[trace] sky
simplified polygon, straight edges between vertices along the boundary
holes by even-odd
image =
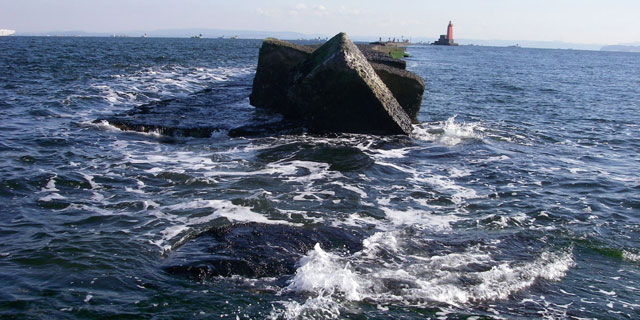
[[[331,35],[344,31],[353,36],[435,38],[445,32],[450,19],[455,25],[453,38],[548,41],[601,44],[640,43],[640,0],[405,0],[401,1],[381,0],[329,0],[325,1],[281,0],[262,1],[248,0],[0,0],[0,29],[12,29],[22,33],[57,31],[77,31],[114,33],[132,31],[152,31],[160,29],[188,29],[192,28],[269,31],[290,31],[313,35],[320,34]]]

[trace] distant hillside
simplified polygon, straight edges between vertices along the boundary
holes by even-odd
[[[110,32],[96,32],[74,31],[52,31],[44,32],[22,33],[16,34],[22,36],[69,36],[92,37],[120,36],[139,37],[145,34],[150,37],[185,38],[201,35],[205,38],[216,38],[223,37],[228,38],[236,36],[245,39],[263,39],[267,37],[275,37],[283,39],[298,39],[307,38],[304,34],[293,32],[239,30],[203,29],[197,29],[172,29],[148,31],[134,31],[136,30],[108,33]]]
[[[627,52],[640,52],[640,45],[608,45],[610,46],[605,46],[601,48],[602,51],[606,51]]]

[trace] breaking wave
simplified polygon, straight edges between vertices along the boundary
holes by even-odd
[[[305,303],[287,302],[282,304],[282,309],[276,309],[272,314],[292,319],[304,313],[339,315],[343,301],[364,301],[380,305],[398,304],[417,307],[430,307],[442,305],[460,307],[508,298],[514,294],[531,287],[537,281],[560,281],[574,264],[572,249],[565,249],[555,252],[543,251],[532,257],[531,261],[525,262],[494,257],[488,249],[476,245],[454,252],[430,255],[410,249],[409,241],[401,231],[391,232],[379,232],[364,240],[364,249],[352,255],[343,256],[325,251],[318,245],[301,260],[295,276],[290,280],[284,292],[288,291],[312,295]]]

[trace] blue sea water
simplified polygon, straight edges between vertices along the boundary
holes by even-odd
[[[640,313],[640,54],[464,46],[458,47],[411,46],[406,68],[425,78],[427,88],[413,137],[281,135],[230,139],[225,130],[257,119],[278,118],[248,105],[260,40],[203,39],[61,38],[16,37],[0,39],[0,318],[99,318],[360,319],[530,319],[637,319]],[[271,277],[185,277],[164,268],[206,229],[249,222],[298,228],[333,227],[361,235],[361,249],[351,252],[316,246],[298,258],[295,272]],[[166,108],[181,107],[167,120],[181,127],[197,121],[221,128],[205,139],[123,131],[100,119],[157,101],[171,101]],[[187,112],[197,108],[197,118]]]

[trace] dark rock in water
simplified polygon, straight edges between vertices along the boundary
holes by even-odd
[[[291,43],[271,38],[266,38],[260,48],[258,64],[252,90],[250,97],[250,104],[257,107],[269,109],[280,113],[284,115],[290,115],[292,112],[291,107],[287,98],[287,93],[290,82],[290,76],[294,68],[308,57],[313,52],[312,48]]]
[[[379,82],[371,80],[370,74],[357,84],[351,83],[352,87],[344,86],[333,86],[333,92],[326,91],[325,103],[335,108],[308,115],[309,103],[301,104],[308,108],[303,111],[297,101],[320,103],[317,97],[306,99],[312,94],[323,93],[328,87],[315,89],[306,93],[301,91],[293,95],[293,100],[289,95],[294,84],[294,77],[315,50],[311,47],[301,46],[274,39],[267,39],[260,50],[259,63],[252,87],[248,86],[246,79],[219,83],[213,87],[184,97],[151,103],[135,107],[129,111],[98,119],[96,123],[106,122],[122,130],[157,133],[166,136],[205,138],[226,132],[233,137],[241,137],[306,133],[305,125],[314,133],[342,132],[390,134],[407,133],[411,130],[404,125],[404,118],[397,112],[385,90],[380,89]],[[415,84],[420,78],[411,73],[382,64],[373,63],[376,73],[391,91],[400,105],[415,118],[423,88]],[[361,45],[372,61],[396,60],[371,51],[369,46]],[[366,74],[368,63],[361,63],[361,68],[350,68],[352,75]],[[367,88],[372,82],[378,86],[369,87],[369,101],[355,88]],[[250,103],[262,109],[259,113],[246,106],[246,97],[250,95]],[[375,123],[385,115],[388,120],[386,126]],[[286,117],[285,121],[280,121],[270,112],[276,112]],[[296,84],[298,89],[302,88],[306,80]],[[371,105],[365,111],[363,104]],[[237,104],[236,108],[228,107]]]
[[[404,110],[415,124],[417,121],[417,116],[421,106],[423,94],[425,90],[425,83],[423,79],[415,74],[401,69],[390,67],[388,65],[371,63],[375,71],[392,93]]]
[[[224,129],[220,127],[212,127],[208,126],[202,127],[190,127],[168,126],[143,123],[130,122],[120,117],[109,117],[107,118],[95,120],[94,123],[100,123],[104,121],[117,128],[124,131],[133,131],[147,133],[155,133],[167,136],[176,137],[183,137],[206,138],[211,137],[214,132],[220,131],[224,131]]]
[[[100,123],[104,121],[122,130],[162,134],[166,136],[181,137],[208,138],[217,133],[225,133],[232,128],[247,124],[264,123],[263,119],[255,119],[260,117],[253,108],[246,107],[246,99],[251,89],[245,81],[239,80],[220,83],[213,87],[184,97],[154,102],[134,107],[125,112],[97,119],[93,123]],[[236,104],[240,107],[228,107]]]
[[[297,154],[291,159],[299,160],[326,163],[330,165],[329,170],[342,171],[340,172],[360,171],[369,168],[374,164],[374,160],[372,159],[360,149],[355,147],[323,145],[315,145],[298,151]]]
[[[228,135],[231,137],[252,137],[259,136],[282,135],[299,135],[305,132],[303,125],[298,122],[286,120],[275,122],[269,122],[242,126],[229,130]]]
[[[295,227],[291,226],[254,223],[244,223],[215,228],[205,232],[193,240],[187,243],[173,253],[163,268],[170,273],[200,279],[221,276],[226,277],[237,275],[254,278],[290,275],[295,273],[297,261],[311,250],[318,242],[324,250],[335,250],[339,249],[349,253],[353,253],[362,249],[361,241],[365,236],[340,228],[323,226],[313,227]]]
[[[306,120],[310,130],[317,132],[338,132],[380,134],[410,134],[412,130],[410,119],[389,90],[357,47],[344,33],[340,33],[312,53],[295,71],[292,84],[288,92],[288,97],[302,119]]]
[[[339,46],[335,49],[348,48],[352,52],[357,52],[359,47],[361,53],[371,65],[384,84],[380,86],[373,76],[367,75],[368,65],[360,59],[358,63],[351,66],[345,62],[341,65],[335,63],[330,67],[324,67],[320,72],[308,66],[314,64],[313,60],[324,54],[317,54],[318,50],[326,50],[328,43],[321,46],[302,46],[274,39],[266,39],[262,46],[250,101],[254,106],[271,110],[283,114],[287,119],[304,120],[311,131],[316,133],[337,132],[386,134],[409,134],[411,129],[402,113],[398,112],[382,87],[386,86],[412,121],[416,121],[425,87],[424,82],[419,76],[405,70],[406,62],[374,50],[373,46],[365,44],[355,45],[343,33],[328,42],[344,41],[349,42],[349,46]],[[240,128],[232,134],[246,136],[256,132],[260,134],[269,130]],[[323,76],[315,78],[317,82],[301,79],[312,74]],[[331,78],[327,70],[332,70],[334,76],[343,71],[342,78]],[[385,124],[376,122],[384,118],[385,113],[392,121]],[[368,97],[358,90],[366,87],[370,88]],[[307,75],[300,75],[307,64]],[[353,78],[343,77],[349,74],[349,69]],[[368,103],[371,110],[362,106]],[[313,114],[309,113],[310,109],[315,110]],[[377,99],[378,103],[369,103]],[[360,82],[351,81],[359,78]],[[341,58],[332,57],[337,61]],[[316,106],[310,108],[311,103]],[[324,57],[329,58],[325,52]]]

